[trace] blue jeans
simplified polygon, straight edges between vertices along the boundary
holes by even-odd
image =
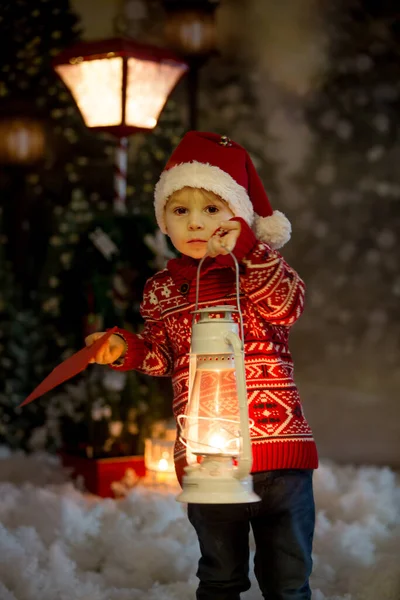
[[[216,505],[188,504],[188,516],[197,533],[201,552],[197,574],[200,581],[196,594],[197,600],[240,600],[240,593],[250,589],[249,570],[249,531],[252,526],[256,548],[254,563],[254,571],[264,599],[272,600],[311,600],[309,578],[312,568],[312,545],[315,522],[315,512],[312,482],[313,470],[283,469],[253,474],[254,490],[261,498],[261,502],[246,504],[220,504]]]

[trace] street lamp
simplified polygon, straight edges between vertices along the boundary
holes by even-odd
[[[165,49],[137,43],[131,40],[122,38],[113,38],[101,41],[82,42],[61,52],[53,62],[54,69],[69,89],[81,113],[87,127],[97,130],[109,132],[119,139],[116,155],[115,170],[115,191],[114,208],[116,212],[122,214],[126,212],[127,138],[137,131],[151,131],[156,125],[160,114],[172,90],[188,69],[188,65],[173,53]]]
[[[167,12],[165,27],[165,36],[170,46],[185,57],[206,56],[215,51],[217,43],[217,37],[214,12],[217,6],[218,2],[213,2],[201,0],[195,2],[191,2],[174,0],[164,0],[164,4],[166,8]]]
[[[17,115],[0,117],[0,163],[14,165],[31,165],[35,163],[44,156],[46,147],[46,135],[44,126],[41,120],[31,116]]]
[[[215,12],[219,4],[219,0],[163,0],[166,13],[164,32],[166,43],[187,61],[190,67],[187,80],[188,88],[189,112],[189,129],[193,130],[197,129],[197,102],[199,71],[210,55],[216,52],[217,46],[217,33]]]
[[[243,323],[239,301],[239,269],[235,256],[231,254],[236,266],[236,291],[237,307],[226,305],[198,309],[200,270],[205,257],[199,263],[197,274],[196,301],[192,328],[189,382],[189,398],[185,413],[179,416],[180,438],[187,449],[187,457],[190,463],[185,469],[182,486],[182,492],[176,499],[181,502],[210,504],[221,503],[225,504],[258,502],[260,499],[253,491],[251,474],[252,456],[250,440],[244,358],[243,333]],[[238,325],[233,319],[233,313],[239,316],[241,338]]]
[[[13,97],[13,101],[0,101],[0,173],[2,182],[8,189],[14,201],[5,203],[5,195],[2,196],[4,216],[7,225],[5,230],[12,259],[14,274],[22,285],[24,302],[31,294],[37,274],[36,263],[34,259],[36,247],[31,246],[32,236],[31,229],[36,215],[40,213],[41,208],[35,204],[35,193],[30,193],[29,176],[36,177],[34,171],[41,168],[46,158],[48,139],[46,123],[32,106],[34,102],[22,101]]]

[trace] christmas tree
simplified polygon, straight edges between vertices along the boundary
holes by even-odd
[[[5,279],[2,289],[7,299],[2,315],[2,355],[1,364],[3,388],[1,392],[2,426],[0,441],[14,447],[28,447],[32,430],[44,422],[43,402],[39,402],[22,411],[16,407],[41,380],[52,366],[51,355],[54,349],[47,327],[35,305],[36,295],[35,288],[44,259],[49,209],[54,197],[61,198],[61,183],[54,189],[50,172],[53,162],[52,156],[48,153],[45,163],[32,168],[1,168],[1,191],[4,209],[1,224],[1,236],[0,269]],[[9,113],[33,115],[37,118],[47,117],[60,111],[66,96],[59,97],[51,66],[52,57],[63,48],[76,40],[79,32],[77,19],[70,9],[68,1],[30,3],[17,0],[13,3],[2,3],[0,10],[0,33],[5,46],[2,55],[0,86],[0,108],[4,117]],[[53,126],[48,133],[56,145],[62,142]],[[18,235],[25,226],[26,235]],[[36,230],[39,222],[42,231]]]
[[[106,375],[107,369],[85,373],[74,382],[54,392],[55,405],[52,409],[51,393],[20,411],[15,407],[61,360],[82,347],[84,336],[91,330],[122,324],[132,330],[140,327],[139,303],[145,279],[168,257],[169,249],[163,244],[155,244],[155,224],[152,208],[153,187],[170,152],[183,132],[180,115],[176,104],[170,102],[162,114],[159,126],[151,134],[134,136],[130,150],[128,174],[128,214],[122,218],[114,214],[112,208],[115,140],[107,135],[92,132],[85,127],[74,101],[51,67],[52,58],[62,49],[73,44],[79,37],[79,21],[66,0],[18,0],[0,7],[0,35],[7,49],[3,59],[0,93],[5,108],[16,102],[29,97],[35,114],[46,121],[48,145],[44,161],[27,169],[3,169],[0,178],[5,207],[3,231],[13,229],[16,218],[13,208],[16,187],[22,187],[26,221],[32,223],[23,248],[15,244],[12,237],[2,237],[1,266],[10,261],[9,278],[4,289],[8,297],[18,297],[20,302],[6,301],[13,308],[3,314],[2,404],[14,426],[3,425],[0,440],[8,445],[27,447],[42,440],[47,444],[66,443],[59,436],[71,439],[82,434],[81,447],[96,446],[100,454],[115,452],[119,443],[121,452],[140,451],[140,441],[153,415],[170,414],[170,394],[158,390],[157,385],[143,375],[129,374],[115,390]],[[143,424],[143,432],[130,436],[124,432],[125,445],[120,441],[109,442],[110,423],[127,422],[131,432]],[[93,416],[99,415],[98,398],[104,398],[107,427],[103,434],[93,436]],[[56,399],[70,392],[70,402],[64,412]],[[16,256],[23,268],[13,280]]]

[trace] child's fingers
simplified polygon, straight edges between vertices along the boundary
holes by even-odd
[[[231,245],[232,244],[226,241],[225,242],[225,238],[221,238],[217,236],[210,239],[208,245],[208,253],[212,258],[220,254],[225,255],[229,253]]]
[[[108,343],[100,349],[99,360],[100,364],[109,364],[114,362],[121,356],[122,352],[122,348],[119,346],[114,346]]]
[[[113,360],[111,349],[109,344],[107,340],[107,343],[100,349],[102,352],[102,364],[108,364],[114,361]]]
[[[226,255],[234,249],[241,230],[241,226],[239,222],[233,221],[223,221],[210,239],[208,244],[209,254],[213,257],[219,254]]]
[[[220,228],[228,230],[237,230],[241,228],[240,222],[236,221],[222,221],[220,224]]]
[[[212,257],[213,257],[217,256],[220,252],[221,247],[220,244],[220,238],[218,237],[213,237],[209,239],[207,251],[208,249],[208,254]]]
[[[220,239],[219,244],[219,253],[223,255],[224,255],[228,254],[231,250],[232,246],[231,242],[227,239],[227,235],[226,237]]]
[[[119,359],[122,353],[120,348],[119,347],[115,347],[110,350],[110,355],[111,361],[109,362],[114,362]]]
[[[91,346],[97,339],[103,335],[104,335],[104,332],[95,332],[95,333],[88,335],[90,336],[85,337],[85,342],[86,346]]]
[[[216,257],[218,255],[226,255],[233,251],[241,230],[241,224],[236,221],[222,221],[217,229],[208,241],[207,253],[212,257]]]
[[[117,342],[113,339],[114,335],[108,338],[97,351],[94,357],[89,360],[90,363],[105,364],[109,364],[114,362],[120,357],[123,352],[123,344]],[[103,332],[97,332],[90,335],[85,338],[85,342],[87,346],[91,345],[105,333]]]
[[[112,361],[110,360],[109,351],[109,344],[108,339],[97,351],[94,357],[95,358],[90,359],[90,362],[94,362],[98,364],[107,364]]]
[[[230,252],[232,252],[235,247],[239,234],[239,230],[232,230],[224,236],[225,237],[220,238],[220,244],[222,249],[222,253],[226,254]]]

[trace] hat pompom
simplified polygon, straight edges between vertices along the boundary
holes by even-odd
[[[287,218],[281,211],[275,210],[272,215],[266,217],[262,217],[256,214],[253,225],[253,229],[256,236],[259,240],[267,243],[274,249],[278,249],[285,245],[290,239],[292,230],[290,221]]]

